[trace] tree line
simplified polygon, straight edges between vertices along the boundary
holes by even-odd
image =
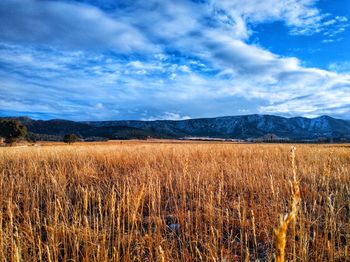
[[[13,144],[17,142],[25,140],[27,141],[28,139],[28,131],[27,127],[17,120],[5,119],[1,120],[0,121],[0,138],[4,143],[9,144]],[[70,144],[75,142],[79,140],[78,136],[74,134],[66,134],[63,138],[63,142]]]

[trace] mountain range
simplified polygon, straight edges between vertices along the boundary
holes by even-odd
[[[73,121],[56,119],[50,120],[36,120],[26,117],[5,117],[7,118],[16,119],[26,125],[32,137],[41,140],[60,140],[66,133],[74,133],[85,139],[118,139],[145,138],[149,137],[158,138],[174,138],[174,139],[195,137],[200,138],[245,139],[254,139],[261,138],[271,133],[275,137],[293,140],[317,140],[321,139],[342,140],[350,140],[350,121],[346,120],[338,119],[327,116],[322,116],[315,118],[296,117],[288,118],[271,115],[256,115],[231,116],[182,120],[159,120],[151,121],[131,120],[109,121]]]

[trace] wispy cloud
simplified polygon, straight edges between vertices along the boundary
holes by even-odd
[[[183,116],[178,113],[170,112],[164,112],[163,114],[155,116],[148,117],[146,118],[142,118],[142,120],[150,121],[155,120],[183,120],[190,119],[190,117],[188,116]]]
[[[341,61],[339,62],[334,62],[329,65],[329,70],[336,72],[350,74],[350,61]]]

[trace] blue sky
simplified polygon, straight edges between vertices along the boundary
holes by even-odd
[[[254,113],[314,117],[325,114],[350,120],[350,1],[346,0],[195,0],[147,0],[94,0],[68,1],[0,0],[0,116],[13,116],[26,115],[36,119],[62,118],[75,120],[160,119],[179,119],[250,114]]]

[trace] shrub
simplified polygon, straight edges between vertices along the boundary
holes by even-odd
[[[74,134],[66,134],[63,139],[64,142],[70,144],[76,142],[78,140],[78,136]]]

